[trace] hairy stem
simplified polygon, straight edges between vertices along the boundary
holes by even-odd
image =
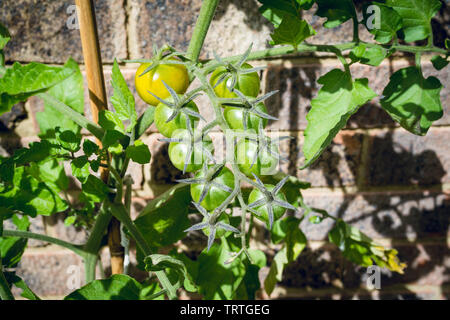
[[[3,236],[8,237],[18,237],[38,240],[54,244],[63,247],[72,251],[81,257],[85,258],[87,253],[81,246],[77,245],[55,238],[46,235],[33,233],[28,231],[8,230],[3,230]]]
[[[208,30],[215,13],[219,0],[203,0],[203,2],[193,33],[188,49],[187,54],[191,59],[191,60],[197,62]]]

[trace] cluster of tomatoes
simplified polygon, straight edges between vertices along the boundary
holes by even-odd
[[[191,183],[191,194],[194,201],[198,203],[208,211],[212,211],[219,207],[229,196],[234,186],[235,180],[232,171],[223,165],[219,171],[208,177],[207,173],[210,166],[203,165],[207,160],[204,153],[212,150],[212,142],[208,135],[201,135],[200,140],[201,148],[195,147],[189,151],[191,141],[187,140],[189,126],[193,129],[197,120],[198,108],[193,100],[184,97],[190,83],[187,68],[182,64],[159,64],[151,69],[151,63],[142,63],[136,72],[135,81],[135,87],[140,97],[151,106],[155,107],[154,120],[156,127],[161,134],[170,139],[169,150],[169,158],[175,167],[186,172],[196,172],[195,177],[200,183]],[[257,72],[243,73],[238,75],[234,82],[234,88],[230,88],[231,77],[226,67],[222,66],[214,70],[209,81],[217,97],[222,98],[237,98],[236,89],[245,96],[257,98],[260,90],[260,80]],[[258,147],[258,142],[250,139],[243,138],[238,141],[235,147],[235,160],[241,172],[251,178],[259,176],[266,170],[275,166],[279,161],[268,152],[262,152]],[[261,117],[254,113],[245,114],[245,108],[233,105],[223,105],[223,116],[230,129],[242,132],[249,130],[257,133],[267,125],[267,119]],[[273,205],[270,211],[267,207],[271,204],[265,204],[254,208],[256,217],[268,223],[269,219],[269,212],[274,215],[272,220],[279,219],[287,210],[281,206]],[[249,204],[267,197],[267,193],[255,188],[249,195]],[[263,113],[267,113],[266,105],[260,101],[255,108]],[[274,197],[282,201],[286,201],[285,195],[278,193]],[[228,219],[227,215],[221,215],[220,220],[227,224]],[[274,186],[267,184],[263,186],[269,191],[273,190]],[[251,65],[244,63],[240,68],[251,69]],[[225,230],[218,230],[217,236],[221,236]],[[208,184],[208,192],[204,194],[205,184]],[[180,100],[182,105],[180,109]]]

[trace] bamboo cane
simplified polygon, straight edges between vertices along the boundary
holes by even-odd
[[[100,110],[107,110],[107,102],[104,78],[96,20],[93,0],[76,0],[77,13],[83,53],[89,92],[90,105],[94,123],[98,123],[98,117]],[[124,252],[120,239],[120,223],[113,217],[108,229],[108,244],[111,256],[111,268],[112,274],[119,274],[123,273]],[[103,181],[107,182],[108,178],[108,171],[102,167],[101,176]],[[101,142],[97,140],[98,145],[101,146]]]

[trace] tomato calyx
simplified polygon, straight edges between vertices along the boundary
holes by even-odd
[[[295,207],[289,203],[278,198],[277,195],[280,191],[289,178],[289,176],[287,176],[280,181],[272,190],[269,190],[257,176],[253,174],[255,181],[251,183],[263,194],[263,198],[249,204],[248,203],[247,209],[260,217],[260,213],[253,209],[258,207],[265,206],[267,209],[270,230],[272,228],[274,220],[274,206],[278,206],[283,208],[292,210],[297,211]]]
[[[191,162],[192,155],[196,150],[200,151],[201,155],[207,157],[211,162],[215,163],[215,160],[209,148],[210,144],[206,144],[203,142],[211,140],[205,132],[194,132],[192,128],[180,130],[174,134],[174,136],[170,138],[158,138],[159,141],[169,142],[170,144],[175,143],[179,143],[184,144],[187,148],[186,156],[185,156],[183,168],[183,173],[187,172],[187,168]]]
[[[250,114],[253,114],[261,118],[275,121],[279,119],[261,111],[260,103],[264,103],[262,102],[278,92],[278,90],[267,93],[262,96],[257,98],[247,97],[241,92],[237,89],[233,90],[238,96],[238,98],[222,98],[218,101],[224,106],[230,106],[235,108],[239,108],[243,109],[243,124],[244,130],[248,130],[248,122]]]
[[[221,229],[235,233],[240,234],[240,231],[234,227],[219,220],[221,213],[216,211],[214,214],[210,214],[207,210],[200,205],[195,202],[191,202],[196,208],[204,217],[204,221],[194,225],[184,231],[187,232],[193,231],[195,230],[208,229],[209,233],[208,240],[207,251],[209,251],[214,241],[216,234],[217,229]]]
[[[224,81],[226,81],[225,85],[230,92],[235,92],[238,80],[241,75],[249,74],[257,72],[266,68],[267,67],[250,67],[252,68],[243,67],[248,58],[250,54],[253,45],[252,43],[246,51],[236,63],[226,62],[215,52],[213,52],[214,57],[217,62],[219,67],[222,67],[226,70],[220,76],[214,86],[215,89],[218,86]]]
[[[277,152],[275,150],[274,146],[277,146],[279,142],[283,140],[292,139],[292,137],[288,136],[284,136],[275,138],[271,138],[265,135],[262,126],[264,125],[260,121],[258,133],[252,137],[251,135],[245,139],[249,140],[257,145],[257,149],[253,157],[252,162],[250,168],[254,166],[259,156],[263,154],[269,154],[273,157],[279,161],[287,162],[288,160],[287,158],[283,157]]]
[[[166,106],[173,110],[172,114],[169,116],[165,122],[166,123],[170,122],[178,116],[180,112],[183,113],[186,119],[187,129],[191,131],[192,129],[191,121],[190,117],[194,117],[201,120],[206,121],[201,114],[195,111],[188,107],[190,102],[200,95],[201,93],[196,92],[186,95],[179,95],[163,80],[161,80],[163,84],[166,88],[170,94],[171,98],[170,100],[161,98],[149,91],[148,92],[159,101]]]

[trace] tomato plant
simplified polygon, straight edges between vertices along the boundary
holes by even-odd
[[[266,100],[277,92],[260,93],[260,67],[254,67],[247,62],[283,56],[298,57],[306,51],[334,54],[342,67],[330,70],[318,79],[319,89],[306,116],[307,124],[301,149],[304,159],[303,169],[314,163],[357,110],[377,96],[366,78],[354,78],[352,65],[362,64],[376,67],[396,51],[414,55],[415,65],[395,71],[380,98],[381,106],[394,121],[410,133],[423,136],[443,114],[440,98],[441,82],[435,77],[424,78],[421,67],[424,53],[434,53],[433,64],[438,70],[448,65],[449,40],[442,49],[434,45],[430,21],[442,5],[438,0],[420,1],[424,9],[417,18],[416,1],[387,1],[380,3],[381,21],[379,29],[370,28],[367,15],[360,21],[352,1],[315,1],[261,0],[260,13],[273,24],[270,43],[272,48],[255,51],[250,47],[235,56],[205,60],[198,59],[219,0],[204,1],[186,53],[169,45],[154,48],[152,58],[123,61],[138,64],[135,79],[135,88],[140,98],[149,105],[140,115],[136,109],[136,100],[115,60],[112,69],[112,95],[98,113],[95,122],[85,117],[83,77],[78,64],[70,58],[63,67],[38,63],[5,65],[4,48],[11,36],[5,26],[0,25],[0,113],[9,112],[15,104],[34,96],[44,101],[44,110],[35,115],[40,131],[40,140],[16,151],[12,156],[0,158],[0,299],[14,299],[11,286],[22,288],[22,296],[28,299],[40,299],[23,280],[11,271],[19,262],[30,238],[59,245],[77,254],[84,260],[86,285],[69,294],[65,299],[176,299],[181,290],[198,293],[205,299],[254,299],[260,289],[270,295],[287,265],[297,259],[308,242],[300,224],[304,221],[317,224],[330,219],[334,226],[328,233],[329,241],[337,246],[346,258],[365,267],[376,264],[402,274],[406,265],[398,259],[396,250],[383,247],[357,229],[323,210],[309,207],[300,191],[311,185],[277,170],[282,157],[277,144],[286,137],[275,138],[264,131],[269,119],[275,121],[273,106]],[[169,160],[176,169],[192,174],[147,203],[135,220],[131,219],[133,182],[129,168],[130,161],[144,166],[154,160],[145,139],[145,134],[154,121],[162,143],[168,143]],[[142,283],[128,275],[129,261],[122,264],[124,270],[107,279],[96,279],[97,261],[105,235],[111,236],[109,225],[118,220],[120,240],[118,256],[129,255],[131,237],[136,242],[138,267],[151,275]],[[30,217],[55,215],[67,213],[66,223],[89,229],[89,239],[81,245],[29,231]],[[311,10],[314,3],[317,10],[314,16],[324,18],[325,28],[336,28],[346,21],[353,21],[353,41],[336,44],[315,44],[305,41],[317,33],[302,16],[302,11]],[[254,229],[253,216],[264,221],[273,241],[281,248],[272,259],[266,259],[266,253],[249,247],[250,238]],[[179,250],[166,251],[170,245],[174,248],[189,232],[201,230],[207,239],[205,248],[195,260]],[[218,157],[210,137],[224,133],[228,150],[223,160]],[[210,121],[205,120],[195,102],[200,94],[208,101]],[[70,177],[77,180],[80,189],[75,200],[68,197]],[[361,40],[358,27],[363,24],[375,41],[369,42]],[[258,275],[259,269],[267,266],[270,270],[261,284]],[[16,226],[12,229],[2,227],[6,219]],[[410,43],[428,39],[424,46]],[[201,219],[190,219],[192,214],[199,215]],[[97,103],[91,93],[91,105]]]

